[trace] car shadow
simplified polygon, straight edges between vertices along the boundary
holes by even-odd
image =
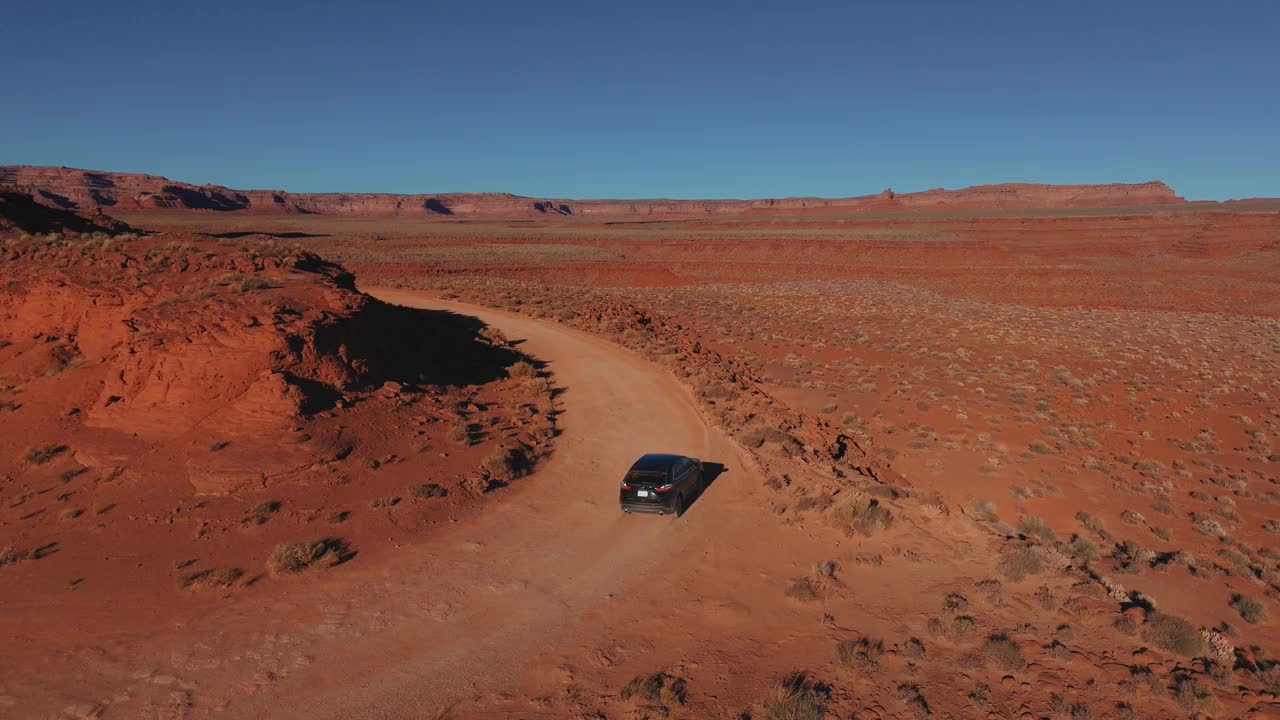
[[[711,486],[719,477],[728,471],[728,468],[722,463],[704,461],[702,464],[703,467],[704,479],[702,490],[688,500],[685,510],[686,513],[696,505]]]

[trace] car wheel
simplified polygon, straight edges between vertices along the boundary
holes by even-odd
[[[674,506],[674,513],[675,517],[680,517],[683,515],[685,507],[683,495],[677,495]]]

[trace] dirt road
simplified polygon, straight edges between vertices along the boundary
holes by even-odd
[[[726,437],[704,425],[688,392],[668,372],[604,340],[548,322],[441,301],[402,291],[383,290],[373,293],[388,301],[416,307],[453,310],[478,317],[520,343],[521,350],[545,363],[563,389],[561,427],[552,458],[488,512],[455,525],[357,587],[348,607],[366,616],[381,603],[379,629],[354,639],[347,633],[309,644],[304,656],[316,660],[250,701],[234,701],[227,709],[262,716],[356,718],[422,717],[451,706],[467,717],[461,708],[511,686],[522,673],[539,672],[527,663],[549,647],[600,632],[595,616],[621,614],[651,625],[651,634],[664,634],[662,603],[672,595],[664,579],[698,571],[715,549],[710,540],[745,521],[734,512],[745,487],[759,487]],[[655,451],[689,454],[727,466],[725,471],[682,518],[622,515],[617,509],[617,480],[637,455]]]

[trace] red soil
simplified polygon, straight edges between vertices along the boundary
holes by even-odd
[[[22,308],[59,307],[57,329],[123,302],[157,334],[158,345],[121,340],[110,357],[42,375],[66,351],[37,343],[30,324],[0,356],[31,405],[30,433],[4,449],[9,458],[69,433],[71,450],[38,467],[18,458],[8,470],[25,503],[50,503],[62,465],[109,431],[142,473],[110,500],[146,508],[95,536],[9,508],[0,530],[25,532],[20,550],[57,540],[66,551],[0,568],[24,585],[2,600],[16,611],[4,633],[57,659],[0,685],[0,702],[49,710],[201,716],[480,717],[766,716],[771,689],[787,672],[805,669],[824,682],[829,713],[842,717],[1273,716],[1280,707],[1280,558],[1276,466],[1280,218],[1272,203],[974,212],[738,216],[614,224],[571,217],[459,223],[317,215],[137,210],[125,219],[151,230],[245,236],[247,249],[284,234],[353,270],[361,283],[392,301],[479,314],[549,364],[564,387],[562,434],[550,461],[506,494],[474,494],[437,528],[431,504],[401,502],[382,519],[356,512],[360,532],[333,531],[361,552],[357,560],[293,584],[267,578],[214,595],[152,584],[148,598],[184,624],[154,638],[140,635],[141,613],[110,616],[61,588],[69,575],[143,582],[155,570],[145,543],[200,534],[187,514],[211,514],[219,545],[197,539],[201,567],[259,567],[273,541],[319,536],[318,516],[407,486],[416,464],[323,459],[308,474],[351,478],[333,488],[309,475],[198,500],[190,485],[148,504],[162,467],[202,479],[206,456],[286,433],[256,416],[242,438],[214,453],[201,425],[165,439],[187,414],[148,405],[147,385],[109,380],[131,366],[127,350],[166,359],[153,367],[211,369],[183,345],[221,352],[190,329],[232,324],[251,308],[243,299],[196,299],[206,283],[170,288],[187,309],[162,323],[130,297],[183,274],[81,275],[78,248],[19,249],[8,267],[51,267],[53,289]],[[438,438],[451,419],[446,386],[377,388],[390,358],[429,353],[375,347],[390,331],[333,266],[284,264],[271,277],[271,332],[252,335],[256,360],[195,386],[215,422],[237,414],[237,403],[209,389],[241,382],[262,366],[332,387],[346,400],[318,413],[287,405],[309,443],[327,449],[338,432],[405,459],[421,436],[465,489],[464,450]],[[631,456],[661,447],[724,463],[730,470],[675,525],[616,515],[613,479]],[[473,418],[533,447],[537,437],[512,420],[528,387],[492,379],[474,390]],[[619,692],[652,673],[687,682],[685,695]],[[146,567],[93,558],[93,538],[126,544]],[[240,522],[252,502],[281,499],[283,509],[261,525]],[[113,632],[108,657],[89,657],[97,621]],[[148,437],[132,429],[159,411],[172,416]],[[193,373],[172,372],[161,386],[182,389]],[[270,461],[265,442],[239,468]],[[840,653],[839,643],[861,639],[864,654]],[[77,688],[57,679],[87,664]],[[443,302],[442,295],[501,309],[485,310]],[[163,551],[161,567],[198,553]],[[59,306],[57,283],[80,286]],[[75,610],[92,619],[62,631]],[[1258,603],[1251,620],[1235,595]]]

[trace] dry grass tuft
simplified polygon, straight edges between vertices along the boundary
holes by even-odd
[[[507,370],[509,376],[513,378],[522,379],[529,379],[535,377],[537,373],[536,369],[533,365],[526,361],[520,360],[510,366]]]
[[[1145,640],[1163,649],[1189,657],[1204,655],[1206,648],[1204,637],[1199,627],[1180,617],[1160,612],[1154,612],[1148,615],[1142,629],[1142,635]]]
[[[448,490],[439,484],[433,483],[425,483],[415,485],[410,488],[410,493],[412,497],[420,499],[440,498],[448,496]]]
[[[836,647],[835,660],[838,666],[859,674],[867,674],[876,672],[880,668],[879,659],[883,653],[883,644],[879,641],[874,641],[867,637],[863,637],[856,640],[847,640],[839,642]]]
[[[48,444],[41,446],[29,449],[24,457],[27,462],[38,465],[46,462],[68,450],[69,446],[62,444]]]
[[[652,673],[648,675],[637,675],[623,687],[619,694],[621,699],[625,701],[637,698],[651,702],[660,703],[668,708],[672,706],[679,706],[685,703],[687,691],[687,684],[684,679],[662,673]]]
[[[1002,553],[997,566],[1001,574],[1006,578],[1012,581],[1018,581],[1030,575],[1040,574],[1044,569],[1042,560],[1034,547],[1028,546],[1019,546],[1007,549]]]
[[[1264,621],[1266,618],[1266,608],[1262,602],[1254,598],[1240,594],[1235,594],[1231,599],[1229,604],[1247,623],[1254,624]]]
[[[505,482],[521,476],[529,471],[529,463],[528,458],[522,450],[514,448],[499,448],[485,458],[482,464],[483,469],[487,472],[490,479]]]
[[[820,720],[824,718],[831,694],[831,686],[814,679],[804,672],[793,672],[785,677],[760,703],[758,708],[760,720]]]
[[[996,634],[988,637],[983,644],[982,651],[985,658],[1004,670],[1010,672],[1023,669],[1027,663],[1018,644],[1004,634]]]
[[[184,575],[180,580],[181,588],[212,589],[222,589],[230,587],[243,576],[243,572],[237,568],[213,568]]]
[[[858,494],[834,505],[828,510],[828,517],[834,525],[850,536],[856,533],[869,536],[879,529],[886,529],[892,525],[892,514],[877,499]]]
[[[267,569],[276,574],[297,573],[312,567],[316,567],[322,564],[333,565],[340,560],[345,544],[342,540],[328,538],[301,543],[281,543],[275,547],[267,561]]]
[[[28,550],[19,550],[12,544],[0,547],[0,567],[16,563],[34,558],[34,553]]]

